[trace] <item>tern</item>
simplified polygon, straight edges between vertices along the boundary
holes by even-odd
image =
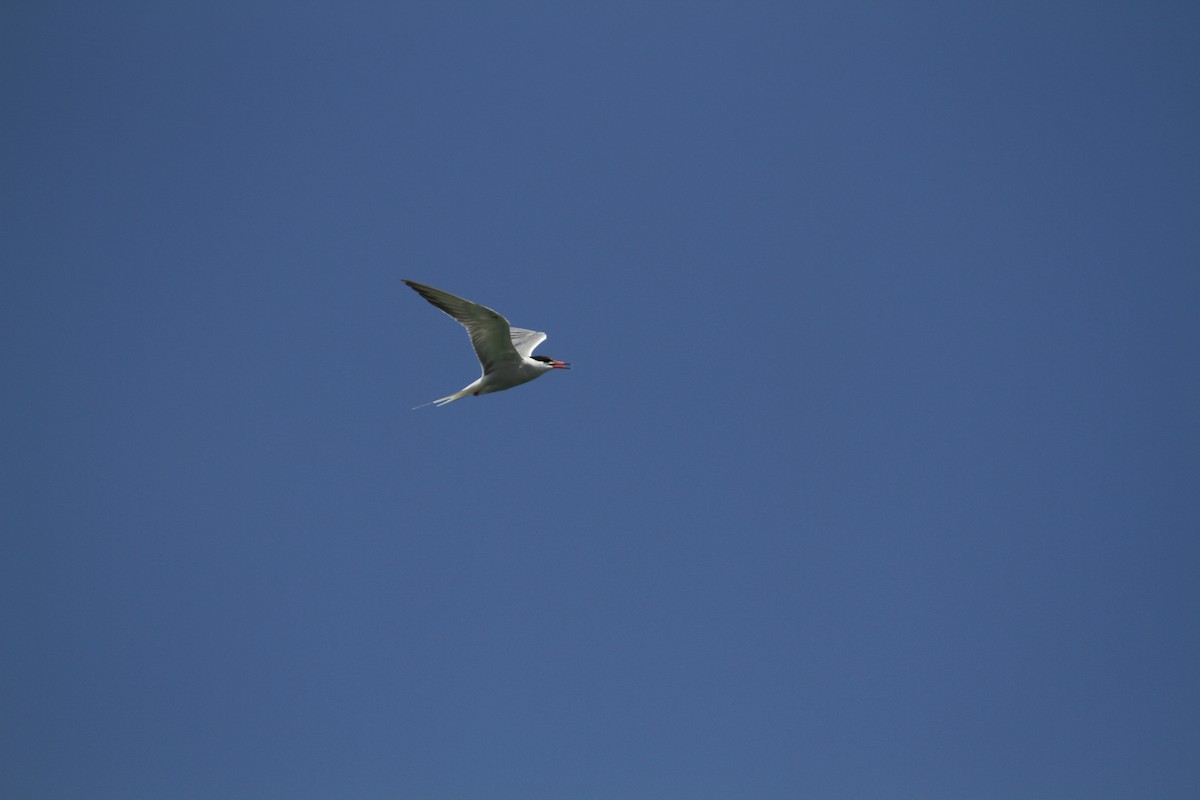
[[[441,290],[409,280],[403,280],[406,284],[435,306],[466,327],[483,371],[480,378],[457,392],[415,408],[433,405],[440,407],[467,396],[476,396],[508,389],[530,381],[554,369],[570,369],[570,364],[544,355],[532,356],[533,350],[548,337],[545,333],[514,327],[500,314],[489,308]]]

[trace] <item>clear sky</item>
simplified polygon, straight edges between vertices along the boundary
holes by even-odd
[[[1192,798],[1200,796],[1200,325],[1200,9],[1186,2],[409,2],[237,2],[8,2],[0,15],[3,259],[0,281],[3,553],[0,559],[0,796],[35,800],[500,799],[545,800]],[[550,337],[538,351],[576,365],[508,392],[412,412],[479,375],[464,331],[402,284],[408,277],[481,302]]]

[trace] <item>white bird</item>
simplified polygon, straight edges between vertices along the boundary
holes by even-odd
[[[570,364],[545,356],[531,356],[534,349],[548,337],[545,333],[510,326],[508,320],[498,313],[486,307],[432,287],[409,280],[403,280],[406,284],[435,306],[463,325],[467,330],[483,370],[481,377],[457,392],[430,402],[416,408],[432,405],[442,406],[469,395],[475,396],[505,390],[532,380],[553,369],[570,369]]]

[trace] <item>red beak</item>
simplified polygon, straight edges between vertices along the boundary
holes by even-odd
[[[566,362],[558,361],[551,361],[551,368],[564,369],[570,369],[571,367],[570,363]]]

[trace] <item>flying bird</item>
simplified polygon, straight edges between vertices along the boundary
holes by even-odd
[[[553,369],[570,369],[570,364],[544,355],[532,356],[533,350],[548,337],[545,333],[510,326],[508,320],[491,309],[441,290],[409,280],[403,280],[406,284],[435,306],[460,323],[466,328],[483,371],[480,378],[457,392],[415,408],[433,405],[440,407],[470,395],[476,396],[504,390],[530,381]]]

